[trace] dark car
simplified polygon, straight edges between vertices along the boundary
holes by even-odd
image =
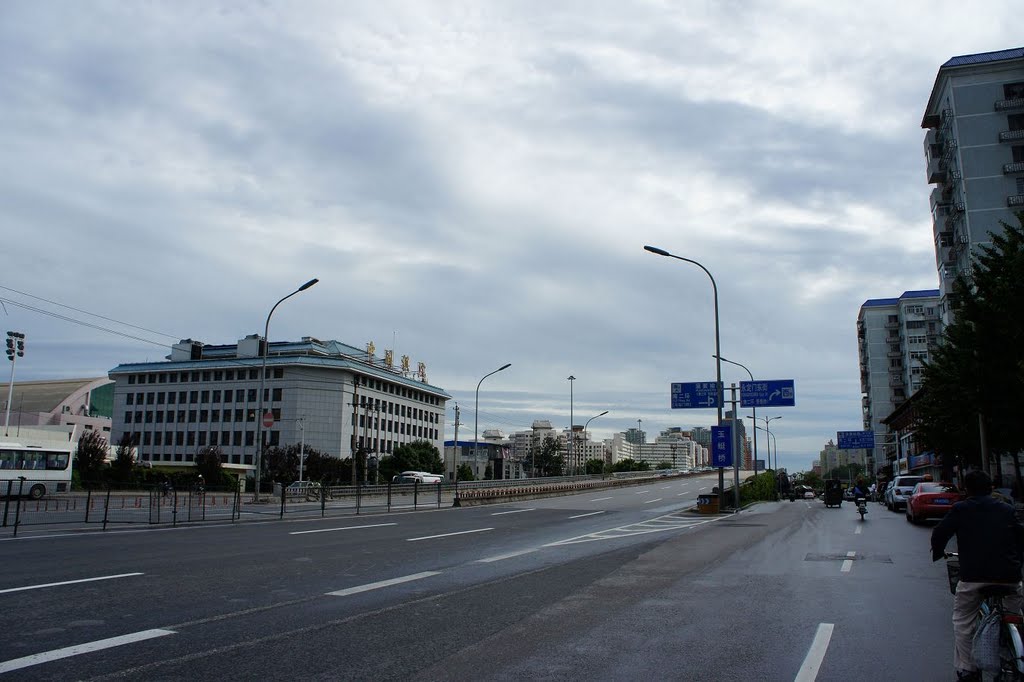
[[[922,482],[916,485],[911,495],[907,498],[906,507],[906,517],[909,522],[916,523],[929,519],[941,518],[945,516],[953,504],[964,499],[964,495],[954,486],[948,483]]]

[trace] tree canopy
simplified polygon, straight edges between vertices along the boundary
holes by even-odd
[[[926,448],[942,454],[947,472],[955,462],[965,466],[985,466],[980,445],[983,424],[989,452],[1019,454],[1024,447],[1024,432],[1019,428],[1020,416],[1024,411],[1024,316],[1020,315],[1024,292],[1024,211],[1016,214],[1019,226],[1002,223],[1003,232],[990,233],[991,245],[981,247],[968,274],[959,276],[954,285],[955,321],[944,330],[943,343],[933,351],[925,367],[922,389],[916,401],[918,441]]]

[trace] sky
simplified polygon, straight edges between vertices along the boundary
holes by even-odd
[[[451,394],[445,436],[453,436],[454,405],[461,408],[460,439],[473,431],[477,384],[486,373],[512,363],[480,385],[478,428],[516,432],[543,418],[562,428],[589,420],[591,437],[604,438],[639,424],[650,440],[667,427],[711,426],[715,410],[671,410],[670,383],[715,380],[715,319],[712,280],[695,265],[644,252],[649,244],[701,263],[717,284],[722,356],[747,366],[756,379],[794,379],[797,405],[768,411],[781,467],[805,471],[837,431],[862,429],[855,319],[864,300],[938,287],[920,121],[939,66],[952,56],[1019,47],[1018,0],[975,2],[966,13],[961,2],[663,1],[511,2],[74,2],[9,0],[0,4],[0,316],[4,328],[26,334],[26,354],[16,364],[16,381],[105,376],[117,364],[162,360],[180,338],[225,345],[262,330],[272,304],[314,276],[320,283],[283,303],[271,318],[270,340],[333,339],[426,363],[428,381]],[[724,364],[725,385],[750,378],[742,368]]]

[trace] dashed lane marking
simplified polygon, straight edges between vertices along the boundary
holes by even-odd
[[[133,643],[159,637],[175,634],[174,630],[152,629],[76,645],[0,662],[0,674],[9,672],[52,661]]]
[[[362,585],[326,593],[329,596],[347,596],[369,591],[426,578],[439,574],[439,572],[433,571],[429,571]]]

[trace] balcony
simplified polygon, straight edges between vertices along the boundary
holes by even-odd
[[[1011,99],[997,100],[994,104],[994,110],[998,112],[1001,111],[1007,111],[1017,109],[1024,109],[1024,98],[1015,98]]]
[[[905,379],[902,374],[890,374],[889,383],[890,388],[903,388],[907,385]]]
[[[1024,194],[1019,194],[1017,195],[1012,195],[1007,197],[1007,203],[1008,207],[1024,206]]]
[[[934,159],[934,158],[929,161],[927,170],[928,184],[942,183],[946,181],[947,174],[946,167],[940,159]],[[1003,133],[999,133],[1001,142]]]
[[[1020,173],[1024,173],[1024,162],[1017,162],[1013,163],[1003,164],[1003,174]]]
[[[999,142],[1006,142],[1011,141],[1024,140],[1024,128],[1019,130],[1005,131],[999,133]]]

